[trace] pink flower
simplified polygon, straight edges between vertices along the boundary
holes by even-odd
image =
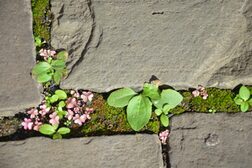
[[[198,85],[198,88],[192,92],[193,96],[196,97],[200,96],[204,99],[207,99],[208,95],[206,90],[205,89],[202,85]]]
[[[200,95],[200,92],[198,90],[194,90],[192,93],[194,97],[196,97]]]
[[[81,125],[80,126],[84,123],[86,123],[84,122],[88,119],[86,114],[81,115],[81,116],[78,114],[77,114],[73,117],[74,123]]]
[[[35,118],[38,114],[38,110],[34,108],[33,108],[28,111],[27,112],[29,115],[30,113],[30,118]]]
[[[72,110],[68,109],[67,112],[66,118],[69,120],[72,120],[74,115],[74,112]]]
[[[65,107],[69,108],[73,108],[78,106],[78,102],[76,98],[72,97],[74,98],[71,97],[69,98],[68,98],[66,102],[67,106]]]
[[[81,107],[75,107],[74,110],[75,113],[79,113],[81,109],[79,108]]]
[[[58,117],[56,112],[53,113],[48,116],[52,119],[49,120],[49,124],[50,123],[53,125],[58,125],[59,123],[59,115]]]
[[[85,112],[88,114],[93,113],[94,109],[92,108],[86,108]]]
[[[24,118],[24,120],[21,124],[25,130],[29,129],[27,130],[32,130],[33,123],[31,119],[29,118]]]
[[[43,123],[39,121],[39,119],[35,121],[34,125],[33,130],[38,131],[39,131],[39,129],[42,124]]]
[[[44,116],[50,111],[50,107],[47,108],[45,104],[43,104],[39,106],[40,110],[39,113],[43,116]]]
[[[54,56],[56,53],[56,51],[50,50],[42,49],[39,51],[40,55],[40,56],[44,57],[45,60],[49,58],[47,57],[54,57]]]
[[[82,92],[81,97],[85,103],[89,101],[90,102],[91,102],[94,96],[95,95],[91,92],[84,92],[86,91]]]
[[[167,139],[169,135],[169,130],[165,130],[165,131],[159,133],[159,139],[160,139],[162,144],[166,144],[167,143]]]

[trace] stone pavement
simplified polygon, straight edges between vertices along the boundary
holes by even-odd
[[[15,113],[28,107],[35,106],[40,102],[40,96],[38,86],[35,81],[31,78],[30,74],[31,70],[35,63],[35,54],[32,35],[32,18],[30,0],[9,0],[5,1],[0,1],[0,59],[1,57],[0,66],[0,116],[12,115]]]
[[[127,135],[107,136],[97,137],[79,138],[59,140],[53,140],[46,138],[31,138],[26,140],[9,142],[0,142],[0,168],[28,168],[26,167],[34,168],[111,168],[163,168],[163,164],[160,141],[156,135],[138,134],[136,135]]]
[[[169,153],[171,168],[251,168],[252,164],[252,116],[252,112],[247,113],[238,113],[234,114],[220,113],[214,114],[192,113],[187,113],[172,118],[171,133],[169,143],[171,149]]]
[[[153,74],[164,83],[177,88],[197,87],[198,84],[227,88],[232,88],[241,83],[246,84],[252,84],[252,32],[252,0],[247,0],[243,1],[239,0],[220,0],[216,1],[202,0],[179,1],[175,0],[101,0],[79,0],[73,1],[63,0],[52,0],[52,11],[55,15],[52,30],[52,46],[67,48],[70,52],[71,59],[68,68],[72,70],[68,78],[62,83],[64,88],[83,88],[101,92],[108,91],[121,87],[131,87],[140,88],[144,82],[149,80]]]

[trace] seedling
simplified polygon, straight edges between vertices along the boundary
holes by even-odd
[[[251,107],[252,105],[252,98],[249,97],[251,97],[251,93],[249,89],[247,87],[243,86],[242,86],[239,91],[239,93],[235,98],[234,100],[236,104],[240,106],[241,111],[244,112],[248,111],[250,105]]]

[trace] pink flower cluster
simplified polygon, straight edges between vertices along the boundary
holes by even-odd
[[[56,53],[56,51],[52,50],[41,49],[39,52],[40,56],[44,58],[44,60],[46,60],[50,57],[54,57]]]
[[[57,106],[47,107],[46,103],[47,104],[51,102],[46,102],[46,100],[43,100],[41,104],[36,108],[32,108],[27,110],[26,112],[28,115],[21,124],[25,130],[33,130],[38,131],[40,126],[45,123],[49,123],[48,122],[52,125],[58,125],[67,121],[71,124],[67,126],[70,126],[74,123],[80,126],[81,126],[86,122],[91,119],[90,114],[93,113],[94,109],[90,106],[92,102],[94,95],[92,92],[86,91],[79,91],[71,90],[70,94],[72,95],[65,101],[66,106],[65,106],[63,110],[67,113],[66,114],[62,119],[57,113]]]
[[[87,120],[91,119],[90,114],[94,111],[93,108],[85,107],[89,104],[90,104],[94,96],[92,92],[88,92],[84,91],[79,93],[78,91],[71,90],[70,95],[71,93],[72,97],[69,97],[66,102],[67,113],[66,117],[69,121],[73,120],[75,124],[77,124],[80,126],[86,122]]]
[[[167,142],[167,140],[169,136],[169,130],[168,129],[164,131],[159,133],[159,139],[160,139],[162,144],[166,144]]]
[[[193,96],[196,97],[200,96],[204,99],[207,99],[208,95],[207,91],[205,89],[202,85],[198,85],[198,88],[192,92]]]
[[[51,108],[47,108],[45,104],[45,101],[42,101],[42,104],[37,108],[33,108],[29,109],[26,111],[29,116],[28,118],[24,118],[24,120],[21,124],[25,130],[33,130],[38,131],[40,126],[43,124],[43,120],[44,120],[46,114],[49,113],[50,109]]]

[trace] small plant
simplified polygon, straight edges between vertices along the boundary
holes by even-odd
[[[252,106],[252,98],[249,97],[251,97],[251,93],[249,89],[247,87],[243,86],[239,89],[239,93],[234,99],[235,103],[240,106],[241,111],[244,112],[248,111],[249,110],[249,106]]]
[[[107,100],[109,105],[115,107],[123,107],[127,106],[127,119],[129,123],[133,130],[138,131],[144,127],[149,121],[151,117],[152,111],[153,104],[156,108],[155,112],[160,118],[162,125],[166,127],[169,125],[169,119],[168,114],[170,110],[180,104],[183,99],[182,95],[176,91],[171,89],[166,89],[161,91],[158,86],[158,84],[149,83],[145,83],[142,92],[138,94],[130,88],[123,88],[115,91],[111,93]]]
[[[67,75],[66,62],[68,58],[68,53],[65,51],[61,51],[57,53],[57,52],[53,50],[47,49],[49,45],[39,37],[37,36],[38,37],[34,37],[34,42],[36,47],[38,63],[33,67],[32,71],[32,75],[35,80],[40,83],[47,83],[50,81],[55,84],[59,85],[60,81]]]
[[[51,136],[55,139],[60,139],[64,135],[70,133],[70,128],[74,128],[82,126],[82,125],[92,118],[90,115],[94,111],[91,105],[92,105],[93,93],[88,91],[79,91],[71,90],[68,94],[66,91],[58,89],[53,93],[46,93],[45,99],[42,102],[37,108],[31,108],[26,110],[27,116],[22,123],[23,128],[26,130],[31,130],[38,131],[43,134]]]

